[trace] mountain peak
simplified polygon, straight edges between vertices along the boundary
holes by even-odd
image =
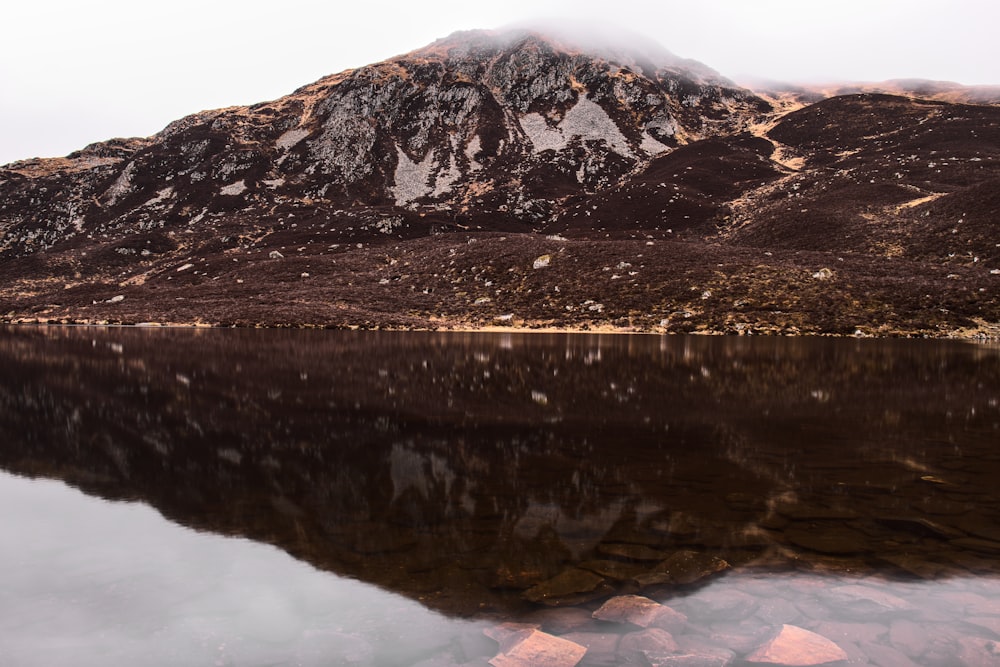
[[[514,51],[531,50],[604,60],[619,66],[635,70],[647,76],[652,76],[658,71],[681,72],[701,83],[731,86],[735,85],[711,68],[695,60],[679,57],[654,40],[636,32],[617,27],[583,22],[558,21],[517,24],[494,30],[479,29],[455,32],[405,56],[410,57],[439,58],[449,61],[489,56]]]

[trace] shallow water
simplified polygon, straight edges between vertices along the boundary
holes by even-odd
[[[1000,664],[1000,476],[1000,348],[951,342],[622,336],[51,328],[11,328],[0,331],[0,454],[4,549],[0,550],[0,653],[8,664],[233,664],[483,665],[501,649],[487,633],[504,621],[529,622],[589,648],[580,664],[656,664],[622,637],[641,630],[633,624],[596,621],[591,613],[615,594],[642,594],[688,617],[670,630],[678,654],[737,666],[786,624],[808,629],[838,644],[851,664],[898,665]]]

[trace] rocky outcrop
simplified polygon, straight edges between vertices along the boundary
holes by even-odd
[[[0,173],[0,227],[5,255],[31,254],[81,236],[87,239],[144,236],[172,230],[196,233],[228,223],[270,225],[284,217],[320,216],[348,227],[348,220],[384,233],[426,233],[409,214],[395,219],[388,211],[447,210],[451,217],[482,223],[497,217],[526,225],[546,221],[562,197],[580,191],[595,191],[613,185],[653,156],[703,136],[731,132],[750,115],[769,110],[767,103],[704,68],[689,70],[667,52],[651,54],[641,65],[622,57],[601,57],[528,31],[500,32],[462,32],[402,57],[324,78],[274,102],[199,113],[175,122],[151,139],[107,142],[62,159],[13,163]]]

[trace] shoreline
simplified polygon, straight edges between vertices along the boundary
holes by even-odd
[[[877,332],[863,332],[859,330],[852,334],[843,334],[826,332],[746,331],[723,331],[708,329],[688,331],[653,330],[617,327],[607,324],[598,324],[578,326],[554,326],[550,324],[526,323],[522,326],[510,325],[474,325],[459,323],[424,327],[350,325],[324,325],[309,323],[286,324],[281,323],[228,324],[197,322],[166,322],[152,321],[136,322],[43,320],[39,318],[0,319],[0,327],[54,327],[217,330],[232,329],[284,329],[342,331],[377,331],[381,332],[519,334],[597,335],[686,336],[768,338],[823,338],[881,340],[897,340],[902,339],[956,341],[990,344],[1000,344],[1000,326],[986,323],[977,329],[955,330],[936,335],[925,332],[892,330]]]

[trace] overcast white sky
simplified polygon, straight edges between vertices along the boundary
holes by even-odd
[[[908,77],[950,80],[968,84],[1000,84],[1000,2],[989,0],[687,0],[501,0],[489,3],[470,0],[351,1],[275,0],[26,0],[5,3],[0,31],[0,164],[27,157],[64,155],[92,142],[119,136],[149,136],[181,116],[204,109],[259,102],[279,97],[324,75],[407,52],[460,29],[495,28],[540,17],[608,22],[645,34],[680,56],[697,59],[732,78],[749,75],[789,81],[881,80]]]

